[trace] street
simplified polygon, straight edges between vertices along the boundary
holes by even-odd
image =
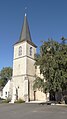
[[[46,105],[32,104],[0,104],[0,119],[67,119],[67,106],[55,106],[57,105],[50,106],[52,105],[48,105],[44,104]]]

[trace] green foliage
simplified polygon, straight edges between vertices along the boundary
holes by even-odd
[[[43,89],[44,92],[49,92],[47,91],[51,92],[51,91],[55,92],[67,90],[67,45],[63,43],[59,43],[51,39],[50,41],[50,38],[47,42],[43,42],[43,43],[40,49],[40,55],[35,58],[36,59],[36,63],[35,64],[40,66],[40,73],[43,74],[43,75],[44,79],[37,78],[39,79],[37,80],[36,78],[34,85],[35,88],[39,88]],[[44,80],[45,78],[46,82],[44,82]]]
[[[2,69],[1,72],[1,78],[3,78],[7,80],[11,79],[12,73],[12,68],[10,67],[6,67]]]
[[[34,82],[33,89],[35,90],[37,88],[43,90],[44,80],[43,80],[39,77],[38,76]]]
[[[8,82],[7,81],[11,79],[12,75],[12,68],[10,67],[6,67],[2,69],[0,73],[1,78],[0,81],[0,87],[6,86],[4,85]]]
[[[6,81],[4,79],[0,79],[0,87],[1,87],[5,86]]]

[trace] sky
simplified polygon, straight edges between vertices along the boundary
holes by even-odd
[[[0,0],[0,70],[4,67],[12,67],[13,63],[13,47],[14,43],[15,43],[19,40],[20,34],[22,27],[25,12],[27,13],[27,17],[31,34],[32,40],[38,47],[37,50],[38,53],[42,42],[40,41],[44,41],[48,39],[48,38],[52,38],[57,41],[61,41],[60,40],[63,35],[66,39],[67,37],[67,0]],[[25,7],[27,7],[27,10],[25,10]]]

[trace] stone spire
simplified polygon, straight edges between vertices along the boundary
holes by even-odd
[[[26,40],[27,41],[31,41],[32,42],[31,36],[30,33],[29,27],[27,19],[27,16],[25,12],[24,20],[21,32],[20,36],[19,41],[22,41]]]

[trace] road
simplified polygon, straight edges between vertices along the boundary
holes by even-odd
[[[0,119],[67,119],[67,107],[63,106],[58,106],[52,105],[54,106],[49,105],[45,105],[33,104],[0,104]]]

